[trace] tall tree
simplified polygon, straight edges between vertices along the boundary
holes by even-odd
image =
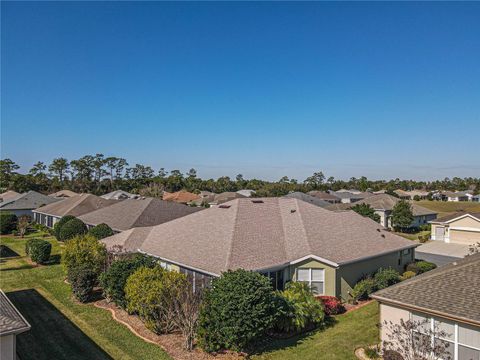
[[[305,179],[304,183],[307,185],[311,186],[313,188],[317,188],[322,184],[325,179],[325,175],[320,171],[321,172],[316,172],[311,176],[306,179]]]
[[[391,216],[392,223],[395,228],[398,228],[403,231],[411,226],[411,225],[414,220],[412,209],[410,203],[404,200],[400,200],[393,208]]]
[[[357,204],[350,208],[352,210],[361,215],[365,217],[367,217],[379,223],[380,221],[380,217],[375,211],[369,204]]]
[[[48,169],[50,173],[54,176],[57,176],[62,186],[65,179],[66,174],[69,169],[70,165],[67,159],[62,157],[60,158],[55,158],[50,165]]]
[[[10,182],[18,169],[20,168],[15,162],[8,158],[0,160],[0,183],[2,187],[6,186],[7,188],[10,187]]]

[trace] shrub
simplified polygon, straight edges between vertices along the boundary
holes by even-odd
[[[365,355],[370,359],[379,359],[380,357],[379,350],[376,346],[374,347],[365,347],[364,352],[365,350]]]
[[[276,324],[276,328],[281,331],[286,333],[297,332],[301,332],[305,330],[309,330],[322,323],[324,319],[324,313],[323,304],[316,299],[306,283],[296,282],[289,282],[285,291],[279,293],[279,296],[282,297],[286,304],[286,314],[282,314],[279,318]]]
[[[80,265],[80,266],[70,269],[68,276],[69,283],[71,284],[73,293],[78,300],[83,303],[89,301],[92,297],[94,287],[97,281],[97,274],[91,269],[86,265]]]
[[[60,240],[60,231],[64,224],[69,221],[73,219],[75,219],[75,217],[70,215],[67,215],[63,217],[58,221],[54,224],[53,231],[53,235],[58,239],[56,240]]]
[[[37,241],[31,243],[28,250],[29,250],[29,254],[32,261],[38,264],[43,264],[47,262],[50,258],[52,246],[49,242],[45,240],[37,239]]]
[[[320,296],[316,298],[321,301],[324,307],[324,310],[325,314],[329,316],[334,315],[340,314],[344,312],[345,312],[345,308],[341,301],[341,300],[336,297],[332,296]]]
[[[32,248],[33,244],[38,243],[42,241],[41,239],[33,238],[29,239],[28,239],[25,244],[25,251],[26,255],[29,255],[30,253],[30,249]]]
[[[378,290],[383,289],[396,283],[400,282],[400,277],[399,273],[395,270],[391,268],[390,268],[385,269],[381,268],[375,273],[374,277],[375,287]]]
[[[88,232],[88,233],[98,239],[98,240],[114,235],[113,231],[107,224],[103,223],[91,228]]]
[[[404,272],[401,278],[402,281],[406,280],[415,276],[416,274],[415,272],[411,271],[407,271],[405,272]]]
[[[19,236],[19,231],[17,230],[12,230],[11,232],[12,236]]]
[[[134,313],[138,314],[148,328],[156,333],[167,333],[172,332],[175,328],[173,302],[180,292],[183,287],[189,286],[185,275],[177,272],[165,270],[158,265],[152,268],[141,267],[128,277],[125,288],[125,296],[127,303],[127,309],[130,313]]]
[[[386,360],[404,360],[403,356],[398,352],[397,351],[389,350],[385,350],[383,354],[383,359]]]
[[[367,278],[365,279],[360,281],[356,284],[351,293],[351,295],[355,301],[362,300],[366,300],[370,297],[368,296],[375,291],[375,281],[371,278]]]
[[[240,269],[240,270],[224,272],[220,277],[213,280],[211,288],[205,291],[204,302],[200,315],[198,334],[199,345],[205,350],[209,352],[217,351],[221,349],[228,349],[236,351],[244,350],[255,341],[260,341],[276,322],[277,318],[278,304],[269,279],[261,274]]]
[[[84,265],[92,270],[98,276],[101,272],[103,270],[107,255],[105,246],[92,236],[85,235],[83,236],[78,236],[70,240],[66,244],[63,259],[63,264],[68,276],[71,269],[82,267]]]
[[[4,211],[0,212],[0,234],[5,235],[5,234],[9,234],[16,229],[18,219],[16,215],[12,213]]]
[[[113,301],[119,306],[126,309],[127,304],[124,290],[128,277],[141,267],[146,267],[153,268],[157,263],[150,257],[145,256],[141,254],[135,254],[132,258],[128,258],[116,260],[113,262],[106,272],[102,273],[100,277],[100,282],[105,296]]]
[[[422,261],[419,261],[413,262],[407,265],[406,270],[406,271],[410,271],[415,273],[416,274],[421,274],[428,271],[435,269],[437,266],[433,263],[420,260]]]
[[[88,230],[85,224],[80,220],[76,218],[75,218],[68,221],[64,224],[61,227],[59,231],[59,235],[58,239],[61,241],[66,241],[76,236],[82,235],[86,234]]]
[[[420,225],[420,227],[419,227],[421,231],[431,231],[431,224],[427,224],[429,223]]]

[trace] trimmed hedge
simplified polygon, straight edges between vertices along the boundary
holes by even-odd
[[[92,298],[93,289],[97,281],[97,274],[86,264],[70,269],[68,275],[68,280],[72,287],[72,291],[75,296],[80,302],[84,303],[88,301]]]
[[[73,219],[75,219],[75,217],[70,215],[67,215],[63,217],[58,221],[54,224],[53,231],[53,235],[58,239],[56,240],[60,240],[60,231],[64,224]]]
[[[51,243],[45,240],[37,239],[37,241],[31,242],[28,249],[30,257],[32,261],[38,264],[43,264],[47,262],[50,258],[52,247]]]
[[[407,265],[406,270],[406,271],[410,271],[415,273],[416,274],[421,274],[434,269],[437,267],[434,263],[429,262],[421,260],[421,261],[414,262]]]
[[[71,239],[77,236],[86,234],[88,230],[86,225],[80,220],[76,218],[75,218],[68,221],[64,224],[61,227],[59,231],[59,235],[58,239],[61,241],[66,241]]]
[[[241,270],[224,272],[219,278],[213,279],[211,289],[206,290],[199,320],[198,343],[206,352],[214,352],[224,349],[236,351],[245,350],[255,342],[260,341],[265,338],[267,332],[276,323],[278,316],[277,298],[274,293],[269,279],[258,273],[239,269]]]
[[[88,233],[89,234],[93,236],[99,240],[110,236],[114,235],[113,231],[107,224],[103,223],[98,225],[97,225],[89,230]]]
[[[375,281],[371,278],[366,278],[366,279],[359,281],[354,287],[351,293],[351,295],[355,301],[362,300],[366,300],[369,298],[370,294],[374,292],[375,290]]]
[[[1,212],[0,213],[0,234],[4,235],[12,233],[16,228],[18,221],[18,219],[16,215],[12,213],[3,211]]]
[[[375,287],[376,290],[380,290],[390,286],[401,281],[400,276],[400,274],[395,270],[391,268],[387,268],[385,269],[381,268],[375,273],[374,277]]]
[[[30,254],[30,250],[32,246],[34,246],[35,243],[38,243],[42,241],[41,239],[35,238],[30,238],[32,239],[28,239],[25,244],[25,251],[26,255],[28,255]]]

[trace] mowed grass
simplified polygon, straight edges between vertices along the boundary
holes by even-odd
[[[336,322],[333,326],[329,327],[324,330],[319,330],[308,336],[276,341],[269,345],[262,354],[252,356],[252,359],[259,360],[289,360],[293,359],[312,360],[342,360],[357,359],[353,352],[356,348],[361,346],[375,344],[379,342],[379,331],[377,326],[379,317],[379,308],[378,303],[373,302],[361,308],[342,315],[336,316]]]
[[[438,212],[438,217],[442,217],[449,214],[457,212],[480,212],[480,203],[472,202],[456,202],[438,201],[434,201],[422,200],[420,201],[415,201],[414,203],[431,210]]]
[[[38,359],[171,359],[160,347],[146,342],[134,335],[125,327],[114,320],[109,312],[95,307],[91,304],[80,304],[73,299],[69,285],[64,282],[64,273],[59,261],[62,246],[54,238],[44,238],[52,243],[54,259],[53,264],[44,266],[35,266],[29,262],[24,250],[26,239],[1,237],[0,242],[16,252],[20,256],[0,259],[0,286],[31,324],[31,330],[18,336],[17,350],[22,360]],[[32,234],[26,237],[39,237],[39,234]]]

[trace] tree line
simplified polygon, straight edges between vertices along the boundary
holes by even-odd
[[[208,191],[218,193],[243,189],[250,189],[255,190],[257,196],[282,196],[293,191],[307,192],[313,190],[338,190],[344,188],[349,189],[353,188],[362,191],[370,191],[386,190],[390,193],[397,189],[410,190],[414,189],[437,190],[464,190],[473,189],[478,192],[480,188],[480,178],[469,177],[465,178],[455,177],[432,181],[421,181],[396,179],[388,180],[370,180],[363,176],[359,178],[353,177],[348,180],[339,180],[331,176],[327,178],[322,171],[316,172],[302,181],[285,176],[277,181],[268,181],[257,179],[245,179],[241,173],[234,178],[224,176],[214,179],[203,179],[197,176],[197,171],[193,168],[184,173],[177,169],[167,171],[164,167],[156,171],[150,166],[140,164],[130,165],[126,159],[117,157],[105,157],[102,153],[93,155],[86,155],[78,159],[70,160],[62,157],[56,158],[49,164],[39,161],[32,166],[26,174],[19,173],[20,166],[8,158],[0,160],[0,183],[1,191],[10,190],[21,192],[32,190],[44,193],[50,193],[63,189],[69,189],[76,192],[87,192],[95,194],[101,194],[120,189],[148,196],[160,196],[164,190],[170,192],[185,190],[193,192]]]

